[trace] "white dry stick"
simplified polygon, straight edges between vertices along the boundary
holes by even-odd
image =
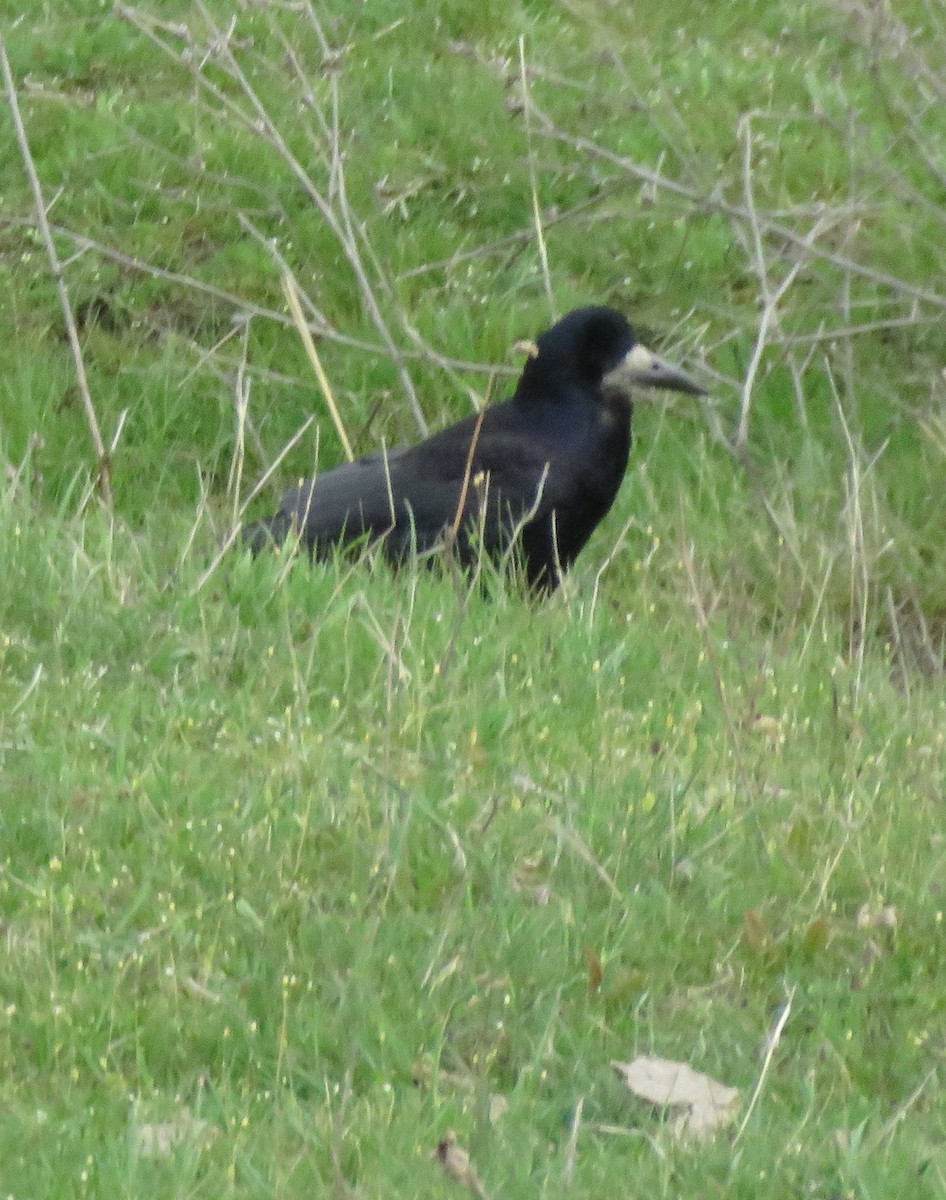
[[[67,227],[53,223],[50,227],[52,232],[71,241],[77,248],[76,256],[85,252],[90,252],[130,270],[222,301],[244,317],[257,316],[284,327],[293,324],[291,317],[284,312],[256,302],[183,273],[168,270],[148,261],[123,252]],[[442,354],[422,341],[416,331],[404,326],[418,349],[402,351],[403,358],[429,361],[445,370],[472,372],[485,375],[518,376],[518,371],[510,366],[465,360]],[[371,355],[390,359],[391,355],[386,346],[342,333],[326,322],[316,309],[307,293],[301,292],[319,336],[326,340]],[[241,223],[268,251],[282,271],[285,261],[274,248],[271,239],[264,239],[244,214],[237,214]],[[6,219],[7,225],[35,227],[37,219],[12,216]],[[258,367],[255,373],[276,377],[273,372],[263,372]],[[474,394],[470,395],[478,409]]]
[[[553,320],[557,317],[549,266],[547,248],[543,230],[538,195],[535,166],[535,156],[532,136],[531,117],[531,107],[529,103],[529,91],[524,48],[524,39],[521,35],[518,42],[520,73],[524,110],[534,227],[545,289],[551,315]]]
[[[607,555],[596,573],[592,591],[588,614],[589,626],[593,621],[598,601],[601,582],[604,575],[624,546],[626,537],[630,530],[638,521],[636,517],[632,515],[624,524]]]
[[[540,508],[551,464],[547,461],[544,465],[532,504],[528,510],[518,518],[513,528],[508,546],[501,559],[501,568],[504,572],[508,567],[511,560],[521,542],[521,535],[525,527],[534,519]],[[555,549],[556,553],[556,568],[562,583],[563,577],[558,559],[556,538]],[[480,505],[484,520],[486,513],[486,503],[484,498]]]
[[[250,323],[246,322],[243,329],[242,350],[235,382],[236,434],[235,445],[228,478],[227,493],[233,497],[233,524],[237,523],[239,512],[239,500],[245,457],[245,438],[248,419],[251,379],[247,374]]]
[[[855,443],[843,407],[831,364],[826,359],[825,368],[846,442],[849,464],[845,480],[847,494],[843,514],[847,528],[850,557],[850,598],[849,639],[851,656],[856,658],[857,665],[854,688],[855,699],[860,697],[862,687],[871,576],[862,497],[865,485],[874,467],[887,449],[889,438],[885,440],[864,466],[862,462],[862,451]],[[873,554],[875,561],[892,546],[889,540]]]
[[[565,1194],[570,1190],[574,1175],[577,1159],[577,1145],[582,1123],[584,1100],[583,1095],[578,1101],[574,1112],[565,1152],[565,1161],[562,1180],[562,1190]]]
[[[568,844],[575,852],[594,872],[610,893],[619,906],[621,912],[626,915],[627,911],[627,897],[595,856],[588,845],[574,829],[554,817],[549,817],[545,823],[556,837]]]
[[[41,187],[19,107],[15,84],[4,41],[0,35],[0,62],[19,147],[32,192],[37,222],[55,282],[76,370],[78,386],[97,458],[98,477],[103,497],[110,509],[113,503],[110,477],[111,465],[101,434],[89,388],[76,325],[65,280],[52,237]]]
[[[794,984],[788,995],[776,1022],[768,1038],[765,1055],[761,1072],[751,1099],[741,1123],[733,1139],[732,1146],[737,1145],[747,1126],[758,1100],[771,1065],[772,1059],[790,1015],[794,996],[798,986]]]
[[[893,1115],[873,1139],[873,1148],[878,1146],[884,1141],[890,1138],[908,1114],[910,1110],[920,1098],[938,1072],[938,1066],[934,1065],[911,1095],[900,1105]]]

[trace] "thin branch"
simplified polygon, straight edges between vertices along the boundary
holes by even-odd
[[[227,485],[227,492],[233,497],[233,525],[237,524],[239,517],[239,500],[245,457],[245,437],[248,419],[250,395],[252,380],[247,374],[250,324],[246,322],[243,332],[241,355],[234,383],[236,418],[236,432],[235,445]]]
[[[113,502],[111,486],[111,463],[103,441],[89,387],[76,324],[65,279],[53,241],[42,191],[19,106],[15,84],[4,41],[0,35],[0,62],[22,159],[32,192],[37,222],[46,251],[52,275],[55,281],[75,367],[78,386],[97,459],[97,474],[103,497],[110,510]]]
[[[208,24],[218,38],[219,53],[231,78],[238,83],[257,116],[253,126],[254,132],[276,151],[311,199],[342,248],[357,282],[366,308],[395,366],[421,434],[427,436],[428,428],[403,357],[394,342],[378,303],[359,251],[345,184],[344,163],[340,145],[337,116],[333,120],[330,129],[330,177],[336,185],[337,212],[327,197],[322,193],[289,146],[281,130],[261,99],[231,49],[229,37],[221,34],[203,3],[198,0],[198,6]],[[326,127],[324,115],[317,109],[323,124],[323,133]],[[338,86],[333,74],[332,79],[333,90]],[[318,23],[313,12],[311,17]]]
[[[740,131],[744,139],[743,172],[745,204],[752,236],[754,266],[762,294],[763,308],[752,353],[741,391],[740,414],[735,440],[735,449],[740,452],[747,442],[752,396],[755,380],[769,337],[770,328],[777,322],[778,306],[808,260],[807,256],[797,258],[778,286],[773,289],[769,279],[769,270],[763,247],[761,223],[755,202],[752,181],[752,132],[750,114],[740,120]],[[809,251],[828,222],[823,216],[814,225],[803,241]]]
[[[569,132],[558,127],[530,96],[527,101],[540,126],[538,132],[552,140],[568,145],[591,157],[607,162],[630,177],[690,203],[702,212],[715,212],[745,221],[751,218],[744,205],[728,201],[716,190],[709,194],[698,188],[680,183],[625,156],[618,154],[590,138]],[[873,268],[825,247],[806,245],[806,239],[792,228],[768,216],[759,214],[759,224],[766,236],[779,239],[843,270],[848,270],[854,275],[941,309],[946,309],[946,295],[917,286],[887,272]]]
[[[568,1138],[565,1147],[565,1160],[562,1173],[562,1192],[566,1193],[571,1189],[577,1160],[578,1139],[581,1130],[584,1102],[584,1096],[580,1096],[575,1106]]]
[[[551,317],[554,321],[557,316],[550,273],[547,249],[543,228],[539,202],[529,103],[529,89],[525,58],[524,37],[520,36],[518,43],[521,86],[525,106],[524,113],[528,154],[528,161],[533,218],[535,234],[542,274]]]
[[[456,250],[448,257],[423,263],[400,272],[396,278],[401,281],[418,277],[431,272],[456,270],[463,263],[501,254],[527,244],[535,235],[534,223],[530,222],[528,226],[490,242],[464,250]],[[586,213],[588,222],[592,224],[613,220],[613,214],[588,211],[600,207],[603,202],[624,188],[623,180],[603,182],[592,196],[587,197],[564,209],[552,204],[540,212],[541,223],[545,230]]]
[[[160,267],[144,259],[125,253],[67,227],[54,224],[49,227],[57,235],[69,238],[82,252],[89,251],[130,270],[209,296],[231,306],[241,315],[261,317],[288,328],[295,326],[292,318],[282,311],[263,305],[192,276]],[[498,374],[512,377],[518,374],[516,368],[456,358],[441,354],[415,337],[419,349],[402,351],[403,358],[418,361],[430,361],[443,370],[466,371],[484,375]],[[340,345],[382,358],[391,358],[387,347],[344,334],[330,325],[322,325],[310,319],[310,328],[313,334]],[[36,218],[0,217],[0,226],[37,228]],[[260,238],[279,265],[285,261],[275,250],[271,239]],[[311,313],[317,312],[309,297],[302,291],[302,296]],[[254,228],[243,214],[244,226],[253,234]]]
[[[264,103],[231,48],[232,27],[226,32],[218,28],[206,6],[199,0],[196,5],[211,34],[210,48],[201,61],[195,54],[183,55],[155,32],[156,22],[147,14],[121,3],[116,6],[119,14],[133,24],[176,64],[190,73],[196,85],[206,90],[222,108],[278,155],[315,206],[340,246],[353,272],[366,309],[395,367],[422,436],[427,434],[427,425],[401,351],[395,344],[378,303],[359,251],[344,185],[343,161],[338,140],[337,116],[329,124],[318,105],[313,109],[328,143],[330,186],[329,197],[324,194],[291,149],[283,132]],[[252,111],[247,112],[203,73],[203,65],[209,56],[239,88]],[[338,56],[320,34],[327,59],[336,64]],[[178,32],[195,49],[189,28]],[[338,212],[330,199],[336,197]],[[309,18],[319,24],[313,12]]]

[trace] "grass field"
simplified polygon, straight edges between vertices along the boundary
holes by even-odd
[[[0,492],[0,1195],[14,1197],[445,1197],[465,1192],[435,1161],[437,1143],[453,1128],[490,1197],[942,1197],[946,1192],[946,835],[943,830],[946,759],[946,385],[943,374],[946,19],[934,4],[751,1],[738,5],[585,2],[287,3],[13,4],[0,0],[0,27],[109,466],[108,502],[11,106],[0,111]],[[452,573],[217,553],[241,515],[269,512],[285,483],[343,453],[283,294],[283,272],[295,275],[323,366],[357,453],[411,439],[506,391],[523,358],[514,346],[578,303],[609,302],[712,389],[708,401],[639,399],[629,480],[561,593],[536,606],[502,578],[471,587]],[[740,1109],[711,1142],[675,1134],[673,1114],[634,1097],[611,1067],[640,1054],[683,1061],[740,1091]]]

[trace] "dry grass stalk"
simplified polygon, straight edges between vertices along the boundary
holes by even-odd
[[[104,444],[89,387],[76,323],[65,278],[55,247],[47,215],[46,206],[19,106],[15,83],[2,36],[0,36],[0,63],[19,147],[32,192],[37,223],[55,283],[76,371],[77,383],[97,459],[97,475],[103,498],[111,510],[112,504],[111,475],[111,460]]]
[[[288,270],[283,277],[283,289],[298,331],[316,376],[349,462],[354,461],[355,456],[329,381],[322,364],[301,308],[298,286],[294,277]]]

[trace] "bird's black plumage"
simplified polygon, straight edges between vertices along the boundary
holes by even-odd
[[[631,385],[639,383],[693,393],[703,392],[689,377],[638,344],[625,317],[609,307],[589,307],[572,311],[537,339],[537,352],[528,360],[512,397],[437,433],[421,443],[346,463],[286,491],[276,516],[246,528],[244,538],[255,553],[269,543],[281,543],[293,528],[312,554],[321,558],[339,544],[383,539],[386,554],[395,562],[411,552],[432,552],[453,529],[461,561],[472,562],[480,549],[495,560],[517,548],[531,588],[553,589],[611,507],[626,470],[631,442]]]

